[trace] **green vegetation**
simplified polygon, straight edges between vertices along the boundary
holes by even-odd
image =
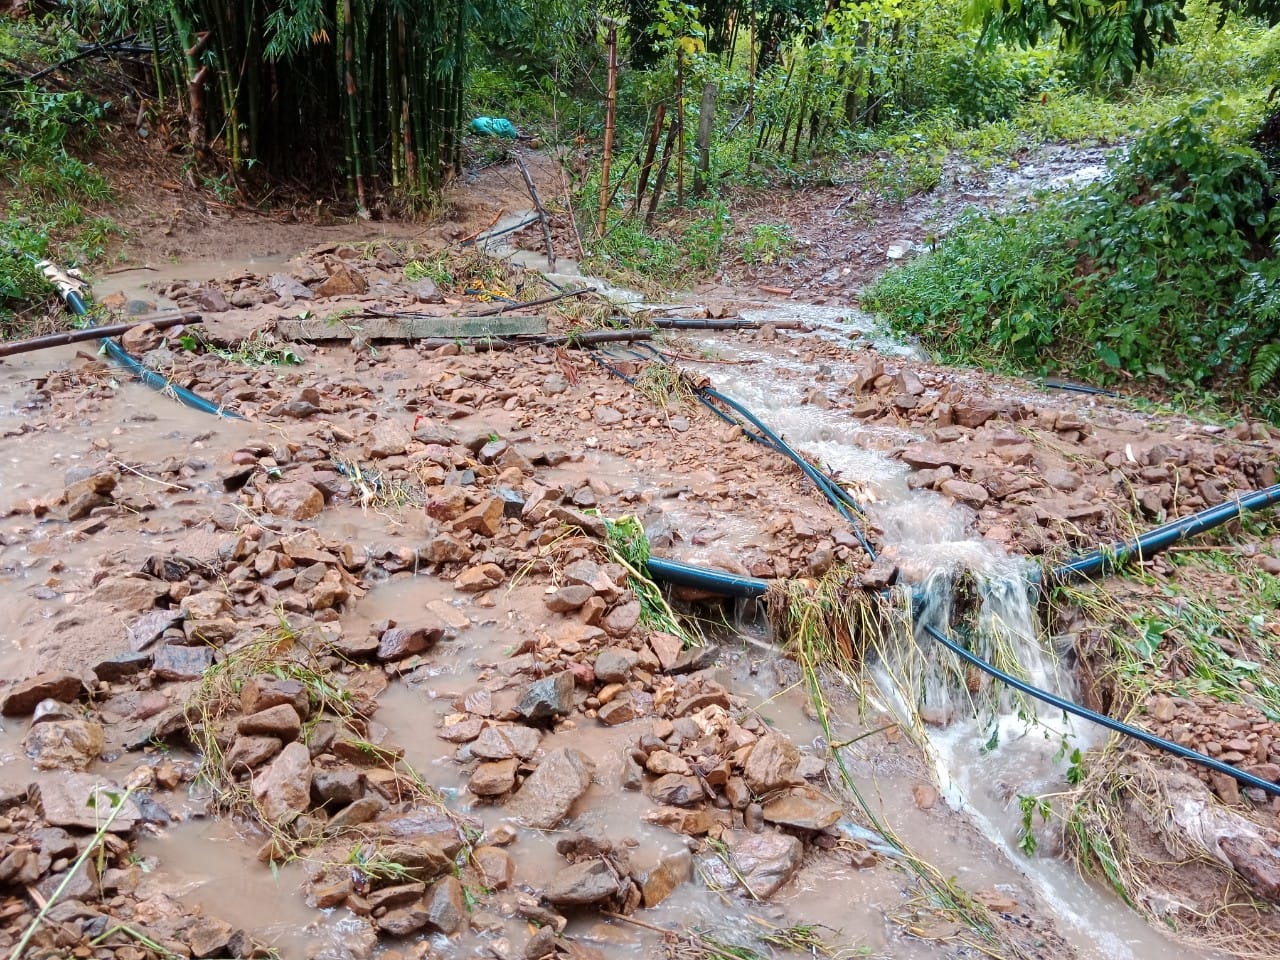
[[[35,311],[17,315],[26,306],[51,299],[53,293],[28,256],[42,257],[56,250],[66,263],[84,263],[99,257],[112,230],[111,222],[90,212],[111,198],[110,187],[99,173],[76,157],[72,149],[91,140],[105,109],[92,96],[77,90],[49,90],[30,82],[7,82],[0,70],[0,216],[0,338],[38,334],[40,321]],[[59,31],[49,35],[17,24],[0,29],[0,63],[43,57],[56,59],[72,49],[70,36]]]
[[[895,323],[950,360],[973,359],[1007,369],[1070,373],[1108,383],[1133,376],[1158,378],[1176,389],[1257,390],[1280,370],[1280,272],[1275,256],[1274,178],[1258,151],[1238,142],[1226,121],[1239,116],[1208,100],[1142,134],[1111,166],[1109,178],[1069,195],[1047,197],[1029,210],[996,216],[975,215],[962,222],[938,250],[886,276],[868,292],[867,305],[888,314]]]

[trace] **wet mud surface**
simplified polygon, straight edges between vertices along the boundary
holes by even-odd
[[[1034,859],[1016,852],[1017,796],[1062,788],[1066,767],[1038,731],[991,749],[962,702],[894,703],[893,684],[823,673],[824,726],[800,658],[783,650],[762,606],[675,590],[670,602],[703,618],[696,645],[664,630],[601,519],[639,518],[656,555],[747,576],[812,584],[837,569],[861,586],[922,583],[938,568],[1011,576],[1274,482],[1277,435],[1261,423],[1225,430],[1112,402],[934,366],[888,344],[850,307],[749,306],[756,331],[685,336],[662,344],[693,384],[709,380],[834,474],[867,509],[855,532],[785,459],[715,417],[685,390],[635,389],[581,351],[545,348],[473,353],[461,343],[282,343],[277,321],[373,309],[451,312],[475,298],[406,278],[403,247],[332,242],[297,260],[177,267],[159,277],[115,276],[120,298],[200,307],[208,349],[190,351],[143,329],[128,344],[145,362],[244,419],[211,418],[138,386],[91,351],[62,348],[0,362],[0,902],[0,940],[11,951],[52,898],[28,955],[325,957],[721,957],[731,948],[798,957],[812,935],[830,957],[1208,957],[1150,927],[1100,883],[1080,878],[1050,841]],[[253,366],[233,351],[254,335],[297,352],[298,366]],[[1241,713],[1251,763],[1275,763],[1276,724]],[[1263,846],[1276,828],[1274,807],[1237,795],[1226,800]],[[102,854],[79,862],[112,805],[84,803],[102,784],[124,799]],[[622,374],[641,379],[654,358],[622,344],[600,354]],[[952,879],[960,910],[921,876],[904,849]],[[1255,845],[1228,867],[1265,883],[1268,856]],[[1188,726],[1189,742],[1231,745],[1212,721]],[[1153,722],[1175,725],[1195,704],[1151,704]],[[1069,651],[1059,681],[1086,698]],[[1228,788],[1186,773],[1185,795]],[[882,548],[875,564],[859,548],[858,531]],[[552,332],[570,329],[579,318],[552,315]],[[489,276],[513,293],[524,275]],[[1067,730],[1086,749],[1096,733]]]

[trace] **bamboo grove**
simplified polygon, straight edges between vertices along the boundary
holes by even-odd
[[[161,97],[178,96],[185,105],[194,155],[198,164],[218,141],[236,174],[261,164],[274,179],[294,177],[314,183],[327,176],[345,179],[348,191],[364,210],[382,198],[412,199],[433,194],[459,165],[468,31],[485,11],[464,0],[171,0],[165,4],[135,3],[128,11],[129,24],[151,38]]]

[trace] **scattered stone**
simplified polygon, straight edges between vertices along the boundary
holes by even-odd
[[[597,716],[602,723],[608,726],[614,726],[631,721],[640,716],[633,697],[626,693],[616,696],[598,710]]]
[[[199,917],[186,932],[187,943],[194,958],[210,958],[226,954],[234,932],[232,927],[224,921],[209,917]]]
[[[282,741],[274,737],[253,736],[245,737],[237,737],[225,757],[224,763],[228,771],[234,774],[240,772],[253,770],[270,760],[279,753],[283,746]]]
[[[572,806],[589,788],[593,773],[593,764],[585,754],[573,748],[560,748],[547,754],[526,780],[506,807],[507,812],[530,826],[541,829],[553,829],[567,816]]]
[[[793,783],[796,779],[796,772],[800,759],[799,751],[789,740],[775,733],[768,732],[755,743],[747,757],[743,770],[743,777],[747,786],[756,794],[761,795]]]
[[[553,719],[570,713],[573,708],[574,679],[572,671],[565,671],[533,681],[524,691],[515,707],[516,712],[524,721],[535,722]]]
[[[762,814],[765,821],[782,826],[811,831],[822,830],[835,824],[843,814],[842,806],[814,789],[807,787],[800,787],[772,797],[763,806]]]
[[[241,718],[237,724],[237,732],[243,735],[273,737],[285,742],[296,740],[301,733],[302,721],[296,709],[290,704],[278,704]]]
[[[638,660],[638,654],[634,651],[626,648],[611,646],[600,651],[593,664],[596,679],[604,683],[624,683],[630,678],[631,672]]]
[[[270,764],[254,775],[252,782],[252,792],[263,817],[274,823],[287,822],[306,812],[310,802],[312,771],[309,750],[304,744],[293,742],[284,747],[282,751]]]
[[[509,888],[514,881],[515,867],[511,856],[505,851],[494,846],[479,846],[472,851],[472,859],[479,873],[484,886],[493,890],[503,890]]]
[[[545,899],[557,907],[578,907],[601,903],[615,896],[618,891],[618,880],[614,872],[604,860],[597,858],[565,867],[549,882],[544,890]]]
[[[51,699],[69,703],[78,699],[84,692],[84,685],[80,678],[72,674],[47,672],[18,683],[7,691],[0,700],[0,713],[4,716],[23,716],[31,713],[42,700]]]
[[[682,848],[671,853],[661,854],[640,866],[634,858],[629,876],[640,886],[643,906],[647,908],[655,907],[669,897],[680,884],[691,880],[693,875],[693,859],[688,849]]]
[[[915,805],[922,810],[930,810],[935,806],[939,798],[936,789],[930,785],[926,784],[918,784],[913,787],[913,797]]]
[[[157,679],[168,681],[184,681],[201,679],[208,668],[214,663],[214,651],[208,646],[188,646],[184,644],[165,644],[155,652],[152,665],[153,672]]]
[[[616,607],[605,616],[601,624],[606,633],[613,637],[623,637],[630,633],[639,621],[642,610],[640,602],[636,600],[630,600]]]
[[[501,585],[505,579],[505,574],[501,567],[493,563],[485,563],[476,566],[468,567],[459,574],[454,583],[455,589],[461,592],[475,593],[491,589]]]
[[[735,832],[726,840],[737,875],[757,898],[768,898],[778,891],[796,872],[803,856],[803,845],[796,837],[768,830],[760,834]],[[735,881],[732,876],[728,885],[733,886]]]
[[[560,588],[546,598],[545,604],[552,612],[566,613],[579,609],[589,600],[595,596],[595,591],[590,585],[582,584],[571,584]]]
[[[452,875],[446,875],[436,882],[428,894],[426,902],[429,925],[447,936],[452,935],[465,927],[467,922],[467,910],[464,892],[460,881]]]
[[[46,770],[59,769],[82,770],[101,755],[104,745],[103,728],[98,722],[81,719],[59,719],[37,723],[28,731],[23,744],[25,753],[39,769]]]
[[[97,775],[82,773],[68,773],[40,781],[37,787],[44,820],[52,826],[95,832],[107,819],[124,791],[114,782]],[[130,800],[125,802],[107,829],[113,833],[126,834],[132,830],[140,818],[136,805]]]
[[[536,729],[521,725],[486,726],[471,745],[471,754],[478,758],[488,760],[504,760],[512,758],[526,759],[533,756],[537,749],[542,737]]]
[[[498,796],[508,793],[514,786],[518,763],[515,758],[479,763],[468,784],[468,789],[479,796],[488,797]]]
[[[301,481],[293,481],[268,485],[264,494],[264,502],[268,511],[274,515],[300,521],[312,519],[322,511],[324,506],[324,494],[312,484]]]
[[[657,803],[681,807],[691,806],[701,802],[706,798],[700,782],[697,778],[672,773],[661,777],[649,786],[649,794]]]
[[[397,661],[426,650],[438,642],[444,635],[444,628],[423,626],[407,627],[395,626],[384,631],[379,638],[376,656],[381,661]]]

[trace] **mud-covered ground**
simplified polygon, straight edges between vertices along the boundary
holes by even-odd
[[[906,505],[960,523],[966,539],[1046,564],[1275,482],[1277,433],[1262,423],[1226,429],[878,352],[857,323],[790,331],[786,310],[722,289],[709,312],[762,317],[757,329],[661,341],[687,380],[624,342],[602,354],[634,387],[578,348],[536,346],[478,353],[468,341],[371,342],[360,327],[381,313],[462,314],[484,307],[475,290],[516,299],[547,289],[540,277],[462,252],[437,284],[412,265],[432,260],[434,242],[475,234],[518,200],[486,180],[460,226],[435,225],[432,239],[370,243],[376,224],[333,236],[295,260],[284,227],[259,262],[167,265],[160,277],[117,274],[118,300],[197,308],[206,318],[196,343],[142,328],[125,342],[145,363],[239,419],[210,417],[143,388],[89,349],[60,348],[0,362],[0,673],[0,942],[11,952],[32,928],[27,956],[280,956],[717,957],[823,949],[831,956],[1150,956],[1176,947],[1100,885],[1075,878],[1050,834],[1032,860],[1010,850],[1016,808],[988,830],[939,782],[933,757],[857,678],[823,677],[829,726],[820,723],[796,660],[779,653],[761,608],[676,591],[671,602],[702,616],[700,643],[677,637],[604,521],[638,517],[657,555],[748,576],[875,587],[915,577],[922,553],[888,549],[871,565],[854,532],[791,464],[693,401],[688,388],[707,378],[728,391],[765,388],[770,414],[823,425],[818,441],[878,453],[922,500]],[[1260,904],[1246,917],[1258,945],[1274,944],[1279,841],[1274,803],[1152,753],[1169,808],[1213,810],[1193,823],[1127,809],[1149,850],[1196,862],[1194,874],[1170,870],[1161,911],[1186,932],[1240,885]],[[1138,706],[1135,722],[1271,779],[1280,756],[1277,725],[1244,705],[1165,695]],[[1074,639],[1083,699],[1106,709],[1117,694],[1089,617],[1067,610],[1049,628]],[[613,309],[574,299],[541,310],[554,334],[578,328]],[[282,339],[297,319],[349,328],[349,340],[307,343]],[[231,249],[219,225],[186,220],[200,250]],[[875,544],[894,540],[892,503],[880,505],[865,533]],[[1262,578],[1276,574],[1275,543],[1244,558]],[[861,499],[885,489],[846,469],[839,478]],[[1133,605],[1173,573],[1162,558]],[[301,363],[260,365],[269,348]]]

